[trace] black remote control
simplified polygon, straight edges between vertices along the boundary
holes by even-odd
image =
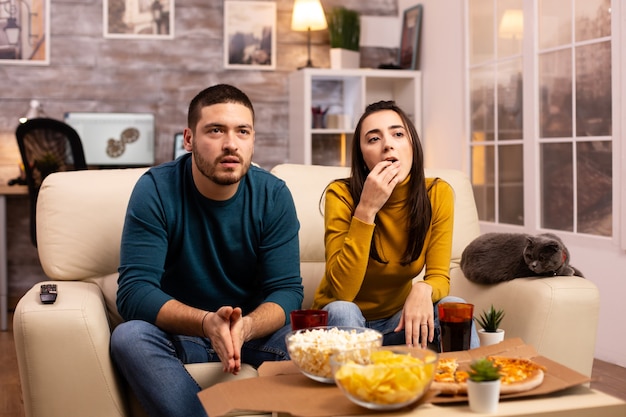
[[[41,284],[41,291],[40,296],[42,304],[52,304],[56,301],[57,295],[57,284]]]

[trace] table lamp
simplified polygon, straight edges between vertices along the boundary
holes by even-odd
[[[313,67],[311,56],[311,30],[321,30],[327,28],[326,18],[321,4],[319,0],[295,0],[292,18],[291,29],[295,31],[307,31],[307,37],[308,57],[306,65],[303,67]]]
[[[30,101],[30,106],[25,116],[19,118],[19,122],[23,124],[28,120],[40,117],[45,114],[44,113],[42,109],[41,104],[38,100],[34,99]]]

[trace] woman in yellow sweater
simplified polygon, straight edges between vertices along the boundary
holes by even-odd
[[[449,301],[463,302],[461,298],[449,296],[449,270],[451,254],[454,201],[453,190],[444,180],[425,178],[423,166],[423,153],[416,129],[403,110],[391,101],[382,101],[369,105],[357,124],[354,134],[350,178],[335,181],[327,187],[325,198],[325,236],[326,270],[314,298],[313,308],[322,308],[329,311],[329,325],[371,327],[384,333],[384,344],[405,344],[425,347],[431,342],[438,348],[438,325],[434,303]],[[478,347],[478,336],[473,328],[472,347]],[[424,280],[412,282],[426,266]]]

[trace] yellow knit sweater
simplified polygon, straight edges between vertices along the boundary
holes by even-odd
[[[408,192],[408,179],[397,185],[388,201],[378,213],[376,225],[365,223],[352,216],[354,205],[347,186],[340,182],[335,182],[327,189],[325,207],[325,244],[326,270],[314,297],[313,308],[320,308],[332,301],[341,300],[356,302],[367,320],[376,320],[390,317],[402,308],[412,286],[412,280],[426,267],[424,279],[433,289],[432,297],[433,303],[448,295],[450,286],[449,270],[451,257],[454,199],[453,191],[449,184],[440,179],[429,192],[432,209],[432,219],[420,257],[409,265],[402,265],[400,261],[407,245],[407,215],[405,206]],[[380,256],[388,263],[379,263],[369,257],[370,244],[374,235],[378,239],[377,246]],[[430,178],[425,180],[427,189],[434,180]]]

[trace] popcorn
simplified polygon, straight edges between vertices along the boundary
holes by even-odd
[[[334,353],[356,348],[378,347],[382,345],[382,336],[379,332],[369,329],[341,328],[333,327],[328,329],[322,328],[316,328],[303,330],[292,333],[286,339],[288,350],[292,360],[305,374],[323,382],[333,382],[333,377],[330,362],[330,356]]]

